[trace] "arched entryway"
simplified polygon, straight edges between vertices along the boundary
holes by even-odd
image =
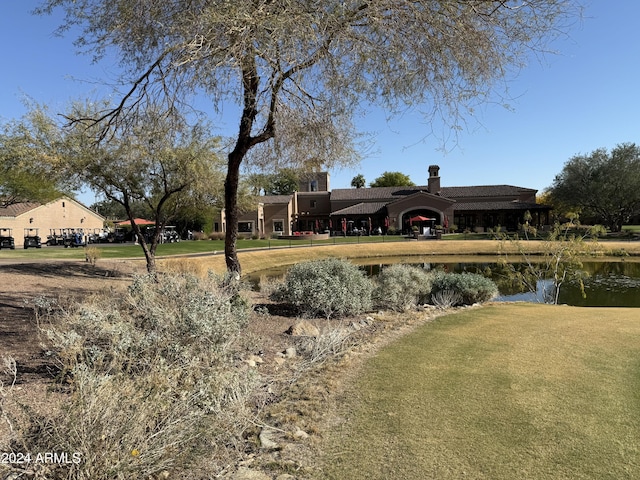
[[[403,234],[409,234],[416,233],[419,235],[433,235],[435,232],[435,225],[441,225],[441,213],[430,209],[422,208],[409,210],[403,213],[401,218],[401,222]]]

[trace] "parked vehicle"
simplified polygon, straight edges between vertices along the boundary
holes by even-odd
[[[39,228],[24,228],[24,249],[33,248],[41,248],[41,238],[39,235]]]
[[[54,246],[63,245],[64,236],[63,234],[63,230],[61,229],[50,229],[50,233],[47,237],[46,245],[50,246]]]
[[[107,237],[107,242],[110,243],[122,243],[126,241],[126,235],[125,230],[117,226],[113,232],[108,232]]]
[[[163,230],[160,232],[159,239],[159,243],[175,243],[180,241],[180,236],[176,230],[175,231],[176,226],[165,226]],[[146,242],[150,242],[153,237],[155,233],[155,227],[148,227],[144,233]]]
[[[64,234],[63,243],[64,247],[67,248],[84,247],[85,245],[84,237],[84,233],[82,229],[68,228],[63,230]]]
[[[163,234],[164,242],[167,243],[172,243],[179,242],[180,240],[180,236],[176,230],[175,231],[176,226],[165,226],[164,229]]]
[[[12,235],[12,228],[0,228],[0,249],[4,248],[15,249],[15,244],[14,239]]]
[[[110,234],[109,230],[102,228],[96,228],[91,231],[87,232],[86,239],[87,243],[91,244],[94,243],[107,243],[109,240],[109,234]]]

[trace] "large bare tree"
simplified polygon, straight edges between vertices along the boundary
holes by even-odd
[[[575,0],[84,0],[45,0],[37,13],[49,13],[58,6],[66,11],[66,21],[60,31],[73,26],[82,28],[76,45],[98,59],[109,51],[122,61],[122,84],[130,86],[112,108],[101,115],[116,124],[151,97],[163,97],[168,106],[193,105],[193,94],[206,95],[215,109],[230,104],[238,105],[237,134],[228,152],[224,200],[227,213],[226,262],[229,270],[241,273],[236,248],[238,211],[237,201],[240,167],[249,154],[265,161],[277,158],[296,163],[315,161],[328,168],[331,163],[356,160],[353,119],[365,105],[377,104],[391,111],[417,105],[428,117],[439,113],[454,123],[471,107],[490,96],[498,82],[527,59],[530,49],[545,50],[548,40],[565,31],[577,12]]]

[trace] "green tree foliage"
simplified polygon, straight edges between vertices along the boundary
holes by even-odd
[[[215,152],[218,147],[218,140],[209,134],[208,128],[201,124],[189,125],[183,118],[167,115],[155,109],[149,109],[129,118],[129,122],[110,126],[106,129],[92,120],[81,120],[60,131],[60,146],[55,153],[58,157],[57,167],[78,182],[101,194],[107,199],[121,205],[131,222],[131,227],[145,255],[148,272],[155,273],[155,255],[162,230],[169,220],[175,219],[177,212],[213,204],[212,194],[222,187],[219,160]],[[155,223],[154,234],[148,237],[133,220],[142,205]],[[82,119],[91,118],[93,106],[75,105],[69,116]],[[98,141],[106,132],[109,141]]]
[[[122,220],[127,218],[127,212],[121,203],[108,199],[93,203],[90,208],[109,220]],[[147,205],[139,201],[131,202],[131,211],[135,218],[151,218],[152,214]]]
[[[371,187],[383,187],[406,186],[413,186],[415,185],[408,176],[400,172],[392,172],[386,171],[372,182],[370,184]]]
[[[640,212],[640,147],[631,143],[625,143],[617,146],[609,152],[605,149],[598,149],[587,155],[576,155],[565,164],[562,171],[556,176],[550,191],[553,201],[572,209],[580,211],[582,218],[592,218],[605,225],[613,232],[620,232],[623,225]]]
[[[355,188],[364,188],[366,183],[365,177],[361,174],[357,174],[351,181],[351,186]]]
[[[547,42],[567,27],[566,20],[574,18],[576,0],[532,0],[513,6],[511,2],[382,0],[266,1],[98,0],[45,0],[38,13],[50,13],[58,7],[64,9],[66,21],[61,28],[80,32],[77,43],[98,60],[108,52],[124,66],[121,85],[130,85],[110,109],[95,117],[116,124],[151,98],[163,102],[168,110],[194,104],[194,95],[206,95],[216,109],[226,102],[239,106],[236,135],[228,151],[225,196],[227,223],[225,254],[228,270],[241,272],[236,250],[240,169],[248,156],[255,162],[273,166],[284,161],[295,165],[351,163],[360,159],[353,118],[374,102],[392,113],[408,106],[428,105],[427,118],[436,113],[456,123],[462,115],[495,90],[496,82],[523,64],[533,50],[543,50]]]
[[[34,135],[39,119],[30,114],[21,119],[2,125],[0,132],[0,207],[26,201],[45,202],[55,199],[68,189],[68,185],[60,175],[53,168],[44,150],[39,147],[42,138]]]
[[[290,195],[297,191],[299,186],[299,173],[294,169],[284,168],[271,175],[267,176],[267,181],[264,190],[266,195]]]

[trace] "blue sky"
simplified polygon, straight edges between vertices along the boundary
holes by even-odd
[[[439,164],[442,186],[509,184],[544,190],[570,157],[603,147],[609,149],[623,142],[640,143],[639,127],[640,109],[640,30],[636,27],[640,14],[640,2],[636,0],[591,0],[584,12],[585,18],[569,32],[569,37],[551,45],[559,54],[532,60],[509,85],[511,111],[493,103],[480,108],[454,143],[448,142],[446,153],[442,151],[442,135],[429,136],[431,128],[415,113],[387,123],[383,112],[374,110],[358,122],[360,129],[375,133],[376,141],[372,151],[357,168],[331,171],[331,188],[348,188],[352,177],[361,172],[369,183],[386,170],[407,173],[416,184],[426,184],[428,164]],[[3,122],[25,114],[24,97],[32,97],[36,102],[48,104],[53,112],[63,111],[69,100],[87,95],[96,95],[101,79],[114,77],[110,64],[91,65],[91,57],[76,54],[72,36],[60,38],[53,35],[60,17],[37,17],[28,13],[39,3],[34,0],[1,0],[0,5],[0,65],[0,118]],[[86,193],[80,199],[92,204],[94,196]],[[232,126],[237,119],[225,119]]]

